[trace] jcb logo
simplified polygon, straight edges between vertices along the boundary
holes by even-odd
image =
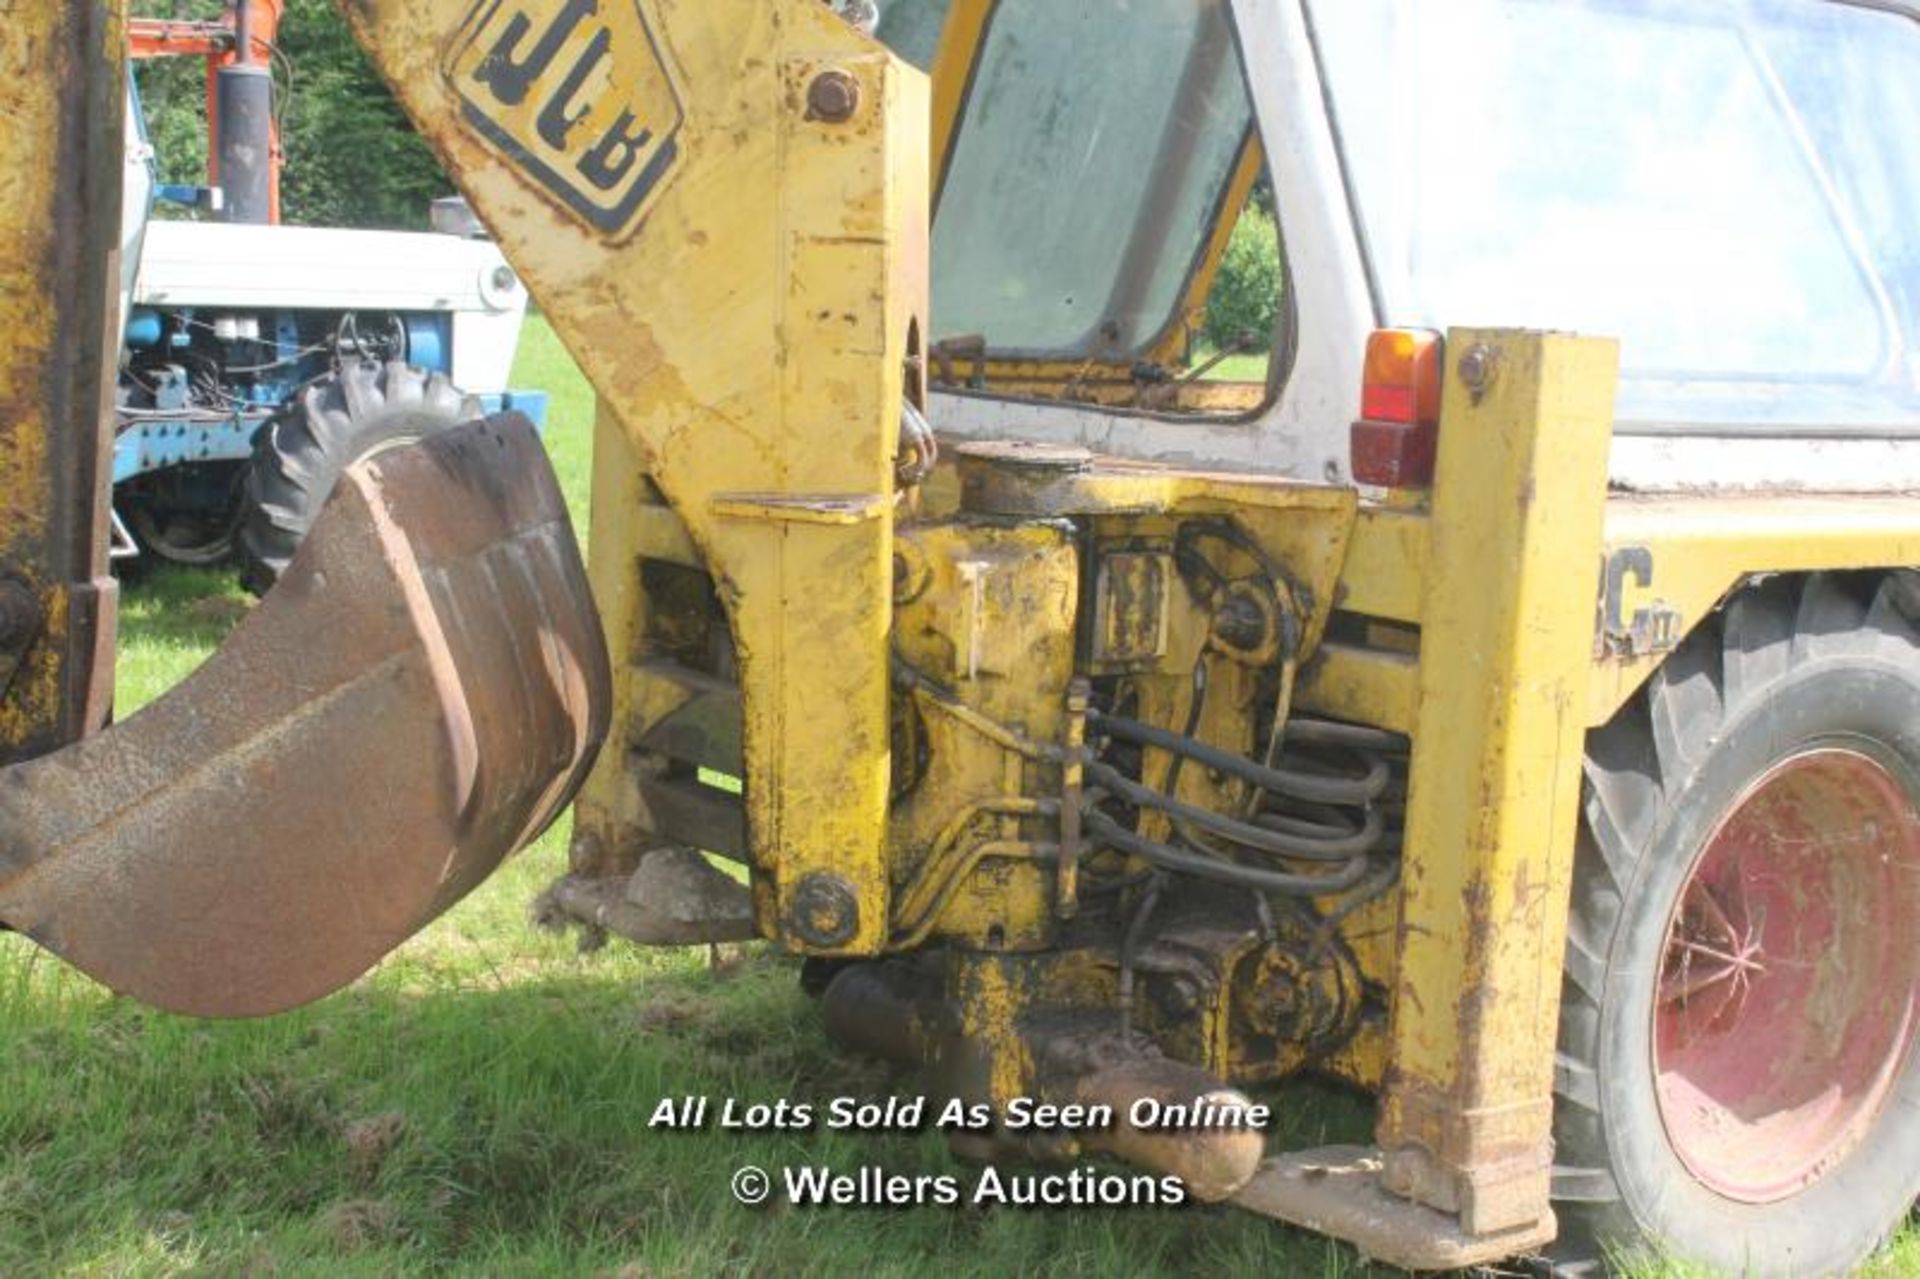
[[[673,165],[683,113],[680,97],[635,0],[479,0],[441,60],[443,73],[464,104],[468,121],[511,159],[595,227],[614,235],[632,226],[646,198]]]

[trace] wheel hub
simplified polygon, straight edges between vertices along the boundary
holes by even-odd
[[[1668,925],[1654,1006],[1654,1064],[1661,1118],[1676,1154],[1702,1184],[1729,1198],[1758,1204],[1787,1198],[1839,1165],[1873,1126],[1907,1058],[1920,1001],[1920,952],[1909,936],[1920,902],[1920,824],[1906,787],[1881,763],[1856,749],[1823,747],[1798,753],[1772,766],[1730,806],[1703,844]]]

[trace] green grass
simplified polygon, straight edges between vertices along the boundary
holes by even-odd
[[[584,538],[591,493],[592,437],[596,401],[594,392],[546,320],[533,315],[523,329],[510,382],[511,386],[543,390],[550,396],[548,424],[545,435],[554,469],[578,531]]]
[[[789,961],[762,947],[729,952],[717,967],[705,950],[645,951],[616,944],[591,955],[526,925],[528,901],[564,864],[565,823],[348,991],[293,1014],[254,1023],[205,1023],[154,1013],[117,998],[16,938],[0,939],[0,1274],[305,1276],[469,1275],[641,1276],[1010,1274],[1347,1276],[1370,1273],[1344,1247],[1235,1211],[744,1210],[731,1199],[727,1180],[738,1166],[818,1162],[849,1170],[867,1162],[908,1173],[958,1171],[937,1135],[856,1138],[824,1133],[746,1137],[648,1132],[646,1119],[660,1098],[694,1094],[821,1101],[842,1093],[911,1094],[912,1080],[831,1050]],[[227,573],[157,571],[124,603],[119,695],[123,715],[160,694],[201,662],[248,606]],[[570,500],[584,510],[592,398],[543,323],[529,326],[515,380],[556,393],[547,440]],[[1341,1090],[1296,1087],[1276,1094],[1287,1145],[1366,1139],[1371,1107]],[[1920,1245],[1906,1240],[1876,1274],[1920,1273]]]
[[[1263,383],[1267,380],[1270,358],[1266,353],[1229,355],[1206,373],[1202,380],[1214,382]],[[1211,357],[1211,352],[1196,353],[1193,361],[1196,365]]]

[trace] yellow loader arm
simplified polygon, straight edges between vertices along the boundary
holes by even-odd
[[[606,732],[610,700],[607,655],[567,513],[538,438],[518,414],[469,425],[349,468],[281,583],[202,669],[154,705],[102,732],[112,677],[113,582],[106,572],[107,439],[116,262],[101,246],[117,243],[124,36],[119,5],[29,5],[0,34],[0,160],[15,177],[0,194],[0,302],[17,337],[0,366],[0,791],[0,919],[114,988],[167,1009],[209,1016],[263,1015],[316,998],[344,985],[483,880],[502,858],[538,834],[570,801]]]
[[[924,406],[928,283],[929,82],[818,0],[718,5],[690,0],[433,0],[405,3],[341,4],[359,39],[496,238],[601,397],[595,453],[595,585],[617,659],[614,721],[631,731],[716,691],[670,674],[650,657],[664,613],[647,583],[675,563],[711,576],[737,667],[739,756],[760,932],[819,953],[875,955],[888,945],[889,634],[893,619],[897,460],[905,404]],[[583,793],[573,869],[598,880],[629,872],[646,845],[634,798],[646,782],[625,750],[603,761]]]

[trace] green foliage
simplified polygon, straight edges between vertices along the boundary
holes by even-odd
[[[1209,297],[1203,327],[1204,340],[1215,349],[1223,348],[1247,335],[1253,335],[1256,350],[1265,351],[1276,322],[1282,282],[1278,229],[1273,215],[1257,199],[1249,202],[1236,224]]]
[[[199,58],[144,60],[135,64],[137,85],[141,96],[149,138],[155,148],[161,182],[199,186],[207,181],[207,150],[204,64]],[[131,7],[134,15],[187,20],[206,20],[220,15],[220,0],[135,0]]]
[[[431,152],[414,131],[329,0],[288,0],[280,29],[275,68],[285,161],[281,183],[285,221],[310,225],[412,229],[426,226],[430,201],[453,190]],[[138,79],[163,181],[199,185],[206,180],[205,64],[193,57],[141,63]],[[134,11],[147,17],[216,18],[222,7],[218,0],[135,0]]]
[[[289,220],[318,225],[415,228],[426,226],[430,202],[453,191],[433,155],[413,129],[329,0],[290,0],[281,29],[282,49],[295,68],[282,126],[287,157],[282,194]]]

